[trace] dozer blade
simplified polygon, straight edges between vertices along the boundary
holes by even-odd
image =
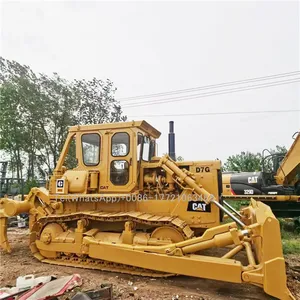
[[[265,292],[270,295],[280,299],[295,299],[287,288],[287,280],[284,257],[283,256],[280,228],[279,222],[273,214],[269,206],[261,202],[251,199],[251,205],[243,211],[247,217],[248,215],[249,228],[252,232],[251,237],[251,241],[257,263],[254,270],[243,272],[242,278],[246,282],[263,286]]]

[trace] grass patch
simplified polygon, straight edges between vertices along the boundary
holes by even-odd
[[[282,243],[283,253],[286,254],[300,254],[300,239],[289,239],[291,240],[282,239]]]
[[[298,228],[295,228],[293,221],[287,221],[279,218],[281,230],[282,245],[283,247],[283,253],[286,254],[300,254],[300,236],[298,230]]]
[[[240,211],[241,208],[246,207],[250,205],[250,201],[244,200],[226,200],[227,203],[232,206],[235,210]]]

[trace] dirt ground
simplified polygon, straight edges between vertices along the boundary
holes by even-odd
[[[262,289],[254,286],[243,284],[237,284],[180,276],[162,279],[156,279],[109,272],[58,266],[41,263],[32,256],[28,246],[27,247],[29,238],[27,229],[9,228],[8,237],[13,250],[12,254],[7,254],[1,251],[0,268],[0,287],[9,286],[14,286],[18,276],[23,276],[29,274],[34,274],[38,276],[52,275],[61,276],[69,275],[75,273],[79,273],[83,279],[83,283],[82,290],[98,287],[102,283],[113,283],[114,299],[143,299],[147,300],[174,299],[249,299],[256,300],[273,299],[264,293]],[[288,286],[296,298],[300,300],[300,255],[291,255],[286,257],[288,280]]]

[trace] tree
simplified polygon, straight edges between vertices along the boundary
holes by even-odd
[[[223,171],[227,171],[248,172],[261,171],[262,169],[263,156],[260,153],[242,152],[239,154],[229,156],[225,163],[224,162]],[[268,149],[263,151],[264,157],[269,155],[273,155],[277,153],[286,154],[287,150],[285,146],[280,146],[276,145],[275,149]],[[264,163],[266,170],[272,170],[276,160],[271,158],[264,160]],[[280,156],[283,157],[283,155]]]
[[[20,113],[16,108],[19,104],[17,103],[19,102],[16,96],[16,91],[12,84],[8,84],[0,86],[0,116],[1,114],[0,123],[0,149],[7,153],[10,158],[13,171],[16,171],[16,175],[18,179],[22,178],[22,152],[23,148],[22,139],[23,138],[22,129],[24,125]]]
[[[0,150],[9,156],[12,166],[16,171],[18,179],[25,177],[29,180],[39,177],[45,178],[54,168],[66,138],[68,126],[79,124],[100,123],[122,121],[126,121],[126,116],[123,116],[120,104],[115,100],[114,96],[116,89],[110,80],[103,81],[95,78],[89,81],[83,80],[68,81],[55,73],[51,75],[36,74],[27,66],[0,57]],[[71,146],[67,161],[70,166],[74,166],[74,155],[75,147]]]
[[[224,171],[232,171],[245,172],[260,171],[261,169],[261,154],[259,153],[253,154],[255,153],[247,152],[241,152],[241,154],[240,154],[229,156],[223,167]]]
[[[62,79],[56,74],[51,77],[41,74],[37,75],[27,66],[23,66],[16,62],[6,60],[1,57],[1,73],[0,77],[1,83],[1,115],[6,116],[0,123],[0,134],[1,148],[7,152],[12,152],[16,154],[11,157],[12,164],[16,163],[17,177],[23,178],[22,170],[24,166],[27,171],[27,179],[32,180],[35,176],[35,171],[44,178],[46,173],[50,173],[55,165],[66,131],[67,126],[75,124],[72,108],[75,104],[75,97],[70,101],[72,94],[72,90],[66,81]],[[23,157],[22,161],[20,158],[21,154]]]
[[[76,111],[77,124],[94,124],[109,123],[121,121],[126,121],[126,116],[122,116],[122,112],[120,104],[115,100],[114,95],[116,89],[113,85],[113,83],[109,80],[104,81],[94,78],[90,81],[82,80],[75,80],[73,84],[74,90],[76,96],[80,101],[78,108]]]

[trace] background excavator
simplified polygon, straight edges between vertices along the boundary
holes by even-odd
[[[70,127],[64,146],[47,188],[32,188],[24,201],[15,201],[6,197],[0,200],[0,244],[7,252],[11,252],[7,234],[7,218],[22,213],[29,213],[29,247],[34,257],[44,263],[112,271],[144,276],[165,277],[177,274],[238,283],[251,284],[262,287],[266,293],[279,299],[294,299],[287,287],[287,279],[282,249],[279,223],[268,206],[259,201],[251,200],[250,205],[239,212],[222,200],[222,185],[221,164],[220,160],[175,162],[175,148],[173,126],[171,121],[169,140],[169,154],[162,157],[156,156],[156,140],[161,133],[144,121],[129,122],[94,125],[81,125]],[[68,170],[64,165],[70,146],[75,141],[77,167]],[[227,215],[230,222],[222,222],[223,214]],[[215,253],[213,248],[219,248]]]
[[[223,198],[226,199],[240,200],[254,198],[264,202],[269,205],[276,216],[281,217],[300,217],[300,132],[296,132],[293,136],[294,142],[286,154],[280,153],[272,154],[264,157],[264,153],[263,151],[262,171],[258,172],[246,172],[236,173],[226,172],[222,174],[223,184]]]

